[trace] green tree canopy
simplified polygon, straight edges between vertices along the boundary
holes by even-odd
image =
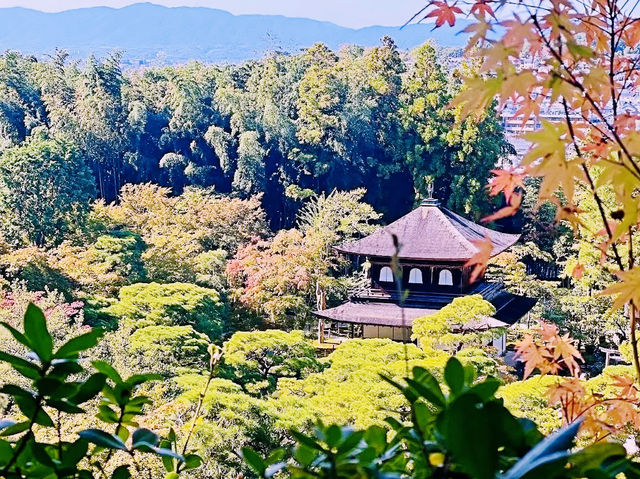
[[[39,134],[29,138],[23,145],[7,149],[0,154],[0,209],[2,213],[4,234],[8,240],[17,245],[34,244],[38,246],[52,246],[62,241],[69,233],[82,227],[89,211],[90,201],[95,193],[93,179],[79,151],[70,143],[60,140],[47,138]]]
[[[315,357],[315,350],[310,341],[305,338],[302,331],[293,331],[288,333],[280,330],[266,330],[268,331],[236,332],[225,344],[223,350],[225,364],[231,367],[233,372],[232,379],[239,384],[246,390],[252,393],[273,391],[276,387],[279,378],[286,377],[301,378],[311,373],[320,370],[321,366]]]
[[[220,337],[223,331],[226,311],[218,293],[214,290],[187,283],[171,283],[167,284],[151,283],[140,283],[120,288],[118,296],[118,301],[108,308],[107,312],[117,318],[126,321],[134,330],[150,326],[191,326],[197,331],[205,334],[212,339],[216,339]]]

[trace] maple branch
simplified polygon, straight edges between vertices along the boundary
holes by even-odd
[[[636,336],[637,319],[636,316],[636,309],[633,301],[629,301],[631,317],[630,326],[630,336],[632,347],[633,359],[636,375],[636,380],[640,382],[640,356],[638,350],[638,346]]]
[[[616,244],[613,241],[614,236],[608,221],[603,202],[596,190],[595,184],[591,176],[580,148],[576,137],[570,117],[568,106],[565,98],[563,98],[562,102],[569,133],[577,155],[582,161],[582,167],[592,192],[594,198],[597,204],[600,215],[610,241],[612,242],[612,250],[613,250],[616,262],[622,271],[624,270],[624,266]]]
[[[633,159],[633,157],[614,128],[610,123],[591,95],[575,76],[566,64],[559,53],[552,46],[549,39],[546,37],[537,17],[535,14],[531,14],[531,17],[541,38],[550,52],[569,76],[569,80],[562,75],[558,75],[559,79],[566,82],[579,90],[587,101],[591,104],[597,114],[606,126],[611,132],[615,141],[627,157],[629,161],[640,176],[640,168]]]
[[[618,401],[623,402],[629,403],[634,405],[638,405],[638,402],[629,400],[622,397],[611,398],[599,399],[585,407],[575,418],[574,420],[577,420],[590,410],[597,406],[599,406],[608,403],[614,403]]]

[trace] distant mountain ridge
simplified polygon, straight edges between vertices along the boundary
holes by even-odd
[[[148,3],[139,3],[122,8],[94,7],[51,13],[17,7],[0,9],[0,50],[12,49],[39,56],[52,52],[56,47],[66,49],[74,58],[84,58],[92,53],[100,56],[120,48],[124,53],[126,62],[134,64],[147,63],[157,60],[163,63],[179,63],[194,59],[209,62],[236,62],[259,57],[270,51],[295,52],[316,42],[323,42],[335,50],[346,43],[374,47],[384,35],[392,36],[400,49],[410,49],[430,39],[442,46],[459,47],[464,45],[465,35],[455,35],[465,24],[451,28],[445,27],[432,31],[433,26],[428,24],[409,25],[402,29],[398,27],[373,26],[359,29],[343,27],[329,22],[272,15],[234,15],[223,10],[201,7],[166,7]]]

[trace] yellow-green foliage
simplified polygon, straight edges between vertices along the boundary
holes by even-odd
[[[183,368],[197,367],[202,368],[206,367],[208,357],[207,352],[209,341],[206,335],[198,332],[191,326],[167,326],[159,325],[140,328],[134,331],[129,340],[129,349],[146,367],[146,371],[157,372],[169,375],[174,371]]]
[[[499,373],[498,369],[499,363],[495,358],[490,355],[484,350],[480,348],[466,348],[456,352],[456,357],[464,364],[472,364],[476,369],[478,376],[486,376],[488,375],[498,377]]]
[[[328,358],[330,367],[319,373],[313,374],[302,380],[282,379],[271,403],[282,427],[304,428],[317,418],[330,423],[352,424],[358,428],[382,423],[387,416],[406,407],[405,401],[397,389],[382,380],[381,374],[398,379],[405,375],[407,368],[411,369],[415,365],[421,365],[430,369],[441,369],[449,355],[435,351],[425,352],[411,344],[403,345],[387,339],[369,339],[367,340],[350,340],[339,346]]]
[[[456,351],[464,346],[479,346],[504,333],[502,329],[473,333],[475,332],[460,333],[460,329],[470,322],[481,320],[494,315],[496,311],[494,306],[479,295],[470,295],[456,298],[450,303],[432,315],[416,319],[412,327],[412,339],[418,340],[422,348],[436,347]]]
[[[168,284],[148,283],[140,283],[121,288],[118,295],[119,301],[107,308],[107,312],[119,319],[124,319],[128,325],[135,329],[150,326],[163,325],[167,326],[190,325],[196,330],[206,334],[211,338],[219,338],[222,332],[225,310],[218,293],[214,290],[187,283],[172,283]]]
[[[89,246],[79,246],[74,244],[64,243],[51,254],[50,262],[58,269],[70,277],[83,292],[87,292],[111,295],[115,294],[120,287],[125,285],[144,281],[146,277],[146,271],[141,257],[146,246],[139,235],[125,231],[114,231],[99,236]]]
[[[265,235],[267,231],[265,216],[258,197],[242,199],[218,195],[211,189],[187,187],[181,195],[172,197],[170,189],[151,184],[128,185],[122,186],[119,204],[107,205],[103,202],[95,202],[92,214],[95,223],[108,230],[125,229],[140,235],[147,247],[142,255],[148,278],[153,281],[166,282],[196,282],[204,286],[218,288],[223,280],[224,267],[219,264],[221,257],[226,258],[227,253],[234,254],[237,248],[253,238]],[[207,253],[216,251],[213,256]]]
[[[620,388],[613,386],[615,376],[621,376],[625,375],[634,376],[634,368],[629,365],[613,365],[605,368],[602,373],[585,382],[585,388],[590,391],[603,394],[606,397],[612,397],[620,392]]]
[[[274,427],[274,419],[266,402],[245,394],[240,386],[228,380],[217,378],[212,381],[203,402],[203,415],[197,424],[191,444],[207,459],[202,469],[198,471],[198,477],[236,477],[244,468],[243,462],[237,453],[242,447],[249,446],[259,451],[265,452],[280,445],[279,437]],[[156,420],[162,422],[167,417],[179,417],[184,425],[184,434],[190,425],[188,421],[192,416],[207,377],[196,374],[189,374],[174,378],[175,383],[183,392],[173,401],[162,408]]]
[[[321,364],[316,360],[315,351],[310,341],[305,338],[302,331],[294,331],[289,333],[279,330],[269,330],[265,331],[237,332],[224,344],[224,360],[226,365],[232,368],[234,380],[245,387],[249,392],[262,393],[275,389],[279,377],[288,377],[301,378],[322,369]]]
[[[621,355],[627,363],[633,364],[633,355],[632,346],[630,341],[625,341],[619,345],[619,350]]]

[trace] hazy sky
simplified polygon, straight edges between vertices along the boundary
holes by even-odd
[[[154,0],[150,3],[172,6],[203,6],[222,9],[237,14],[278,14],[288,16],[305,17],[332,22],[349,27],[361,27],[371,25],[399,25],[403,23],[424,4],[426,0]],[[95,6],[103,6],[120,7],[141,1],[131,0],[0,0],[0,6],[4,7],[19,6],[46,11],[58,11],[76,8]]]

